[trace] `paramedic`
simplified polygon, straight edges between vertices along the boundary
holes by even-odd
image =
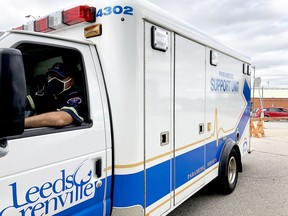
[[[27,100],[26,109],[36,111],[36,115],[25,118],[25,128],[48,127],[61,127],[66,126],[72,124],[81,124],[84,120],[84,115],[83,110],[84,108],[83,99],[81,95],[77,89],[73,86],[75,82],[75,71],[74,74],[70,68],[70,70],[62,63],[55,63],[48,71],[46,74],[47,76],[47,81],[45,85],[36,92],[34,96],[30,95],[27,96]]]

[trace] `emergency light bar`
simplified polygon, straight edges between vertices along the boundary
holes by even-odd
[[[91,23],[96,21],[96,8],[94,7],[90,7],[86,5],[82,5],[73,8],[61,11],[56,12],[47,16],[28,23],[27,25],[23,25],[13,29],[22,30],[26,30],[40,32],[47,32],[65,27],[68,25],[72,25],[77,24],[83,22],[89,22]]]

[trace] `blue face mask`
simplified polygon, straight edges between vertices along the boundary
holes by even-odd
[[[49,78],[47,85],[47,90],[50,94],[54,94],[58,95],[69,89],[70,89],[71,86],[70,86],[67,88],[65,88],[65,84],[71,81],[72,78],[68,79],[70,80],[64,81],[63,81],[55,77],[54,77],[50,79]]]

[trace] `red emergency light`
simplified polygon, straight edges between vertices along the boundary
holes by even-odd
[[[12,29],[15,30],[24,30],[24,26],[22,25],[20,26]]]
[[[86,21],[87,22],[95,22],[96,20],[96,9],[95,7],[83,6],[79,6],[63,11],[63,23],[68,24],[66,25],[71,25]]]
[[[40,19],[35,21],[34,24],[34,30],[37,32],[48,32],[54,30],[48,27],[48,21],[47,17],[44,18]]]

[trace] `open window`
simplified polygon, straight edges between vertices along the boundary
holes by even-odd
[[[42,89],[47,83],[47,73],[49,69],[56,63],[62,63],[68,66],[69,70],[73,71],[73,74],[75,81],[73,88],[77,89],[81,95],[81,101],[85,104],[81,116],[84,120],[82,124],[77,124],[77,126],[84,125],[89,122],[88,116],[89,116],[87,103],[86,88],[84,72],[84,68],[83,59],[81,54],[78,50],[71,48],[59,47],[49,45],[45,45],[30,43],[23,43],[15,47],[22,52],[26,78],[27,95],[34,95]],[[31,109],[27,107],[25,117],[37,114],[37,109]]]

